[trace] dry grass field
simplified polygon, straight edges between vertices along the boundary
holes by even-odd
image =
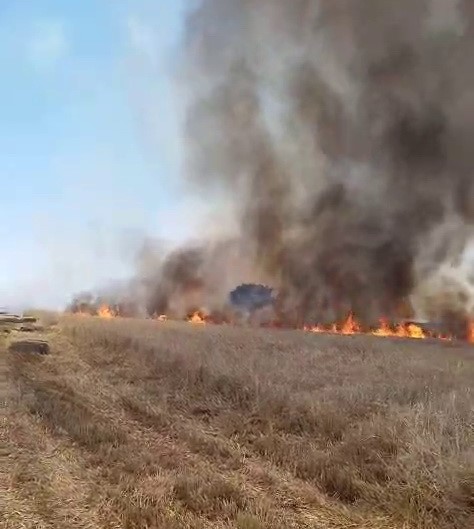
[[[82,317],[68,317],[40,336],[49,339],[52,349],[50,356],[26,356],[7,352],[5,337],[0,350],[0,391],[2,404],[0,486],[0,524],[1,528],[147,528],[330,529],[341,528],[469,529],[474,527],[474,348],[461,345],[355,336],[342,337],[235,327]]]

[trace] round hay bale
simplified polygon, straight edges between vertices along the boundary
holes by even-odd
[[[28,353],[44,355],[50,353],[50,349],[49,345],[46,341],[42,340],[19,340],[12,342],[9,346],[9,351],[19,353]]]

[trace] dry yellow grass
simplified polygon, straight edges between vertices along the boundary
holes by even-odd
[[[49,335],[53,353],[46,357],[11,356],[1,351],[2,373],[10,378],[1,388],[6,404],[0,439],[3,443],[0,488],[1,528],[220,528],[257,529],[269,528],[464,529],[474,527],[474,432],[473,411],[474,349],[452,344],[436,344],[361,337],[316,336],[297,332],[124,320],[65,317]]]

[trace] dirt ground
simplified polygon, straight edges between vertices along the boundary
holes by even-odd
[[[40,334],[51,342],[51,355],[39,356],[7,352],[8,338],[0,338],[0,408],[2,412],[0,438],[0,528],[32,528],[190,528],[286,529],[293,528],[468,529],[474,526],[474,348],[457,344],[362,337],[321,336],[302,332],[118,319],[108,321],[90,317],[66,317]]]

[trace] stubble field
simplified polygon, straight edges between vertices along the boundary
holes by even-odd
[[[236,528],[240,529],[339,528],[433,528],[468,529],[474,526],[474,348],[458,344],[373,338],[312,335],[303,332],[121,319],[105,320],[89,317],[66,317],[41,335],[51,342],[51,355],[40,357],[8,353],[6,338],[0,344],[0,385],[2,416],[0,444],[0,528]]]

